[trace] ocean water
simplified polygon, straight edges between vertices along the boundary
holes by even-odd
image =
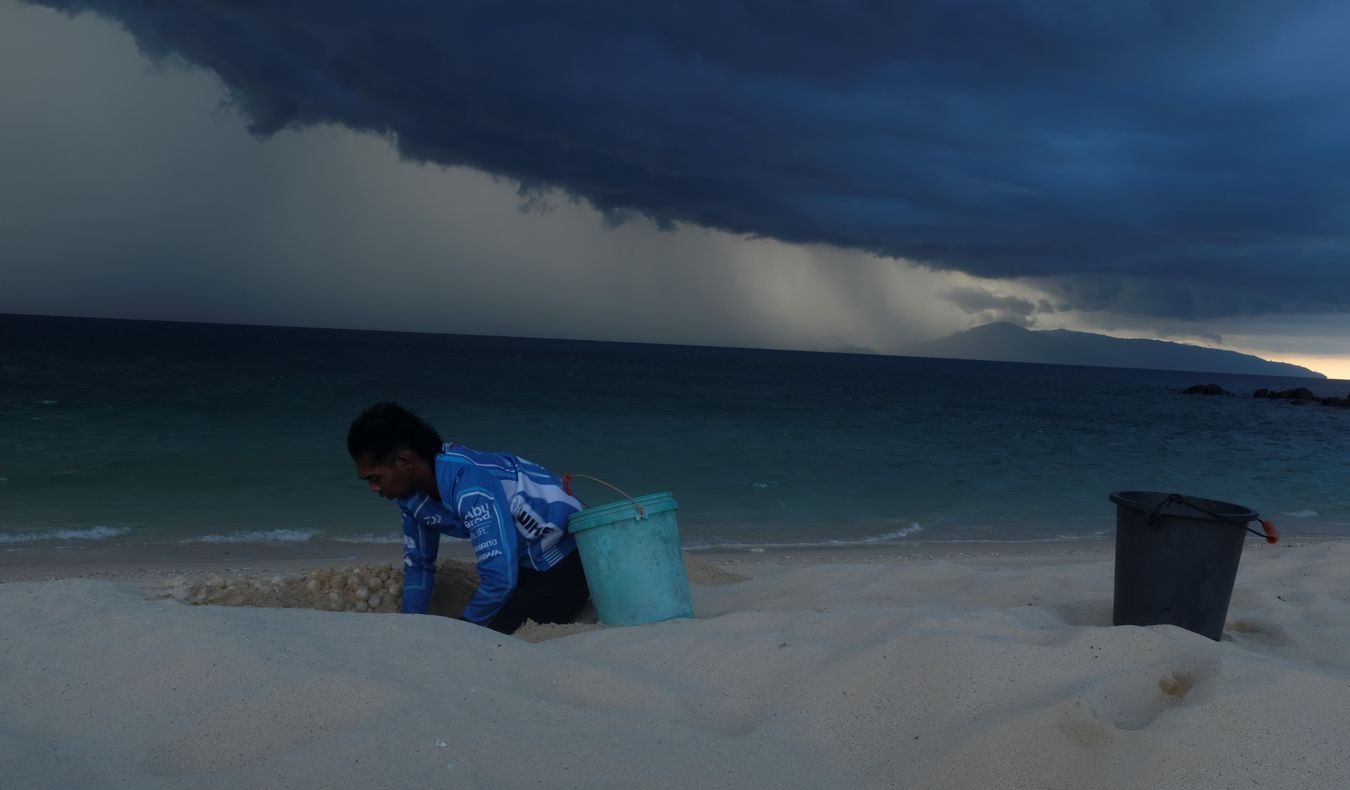
[[[552,468],[603,478],[631,494],[674,492],[683,539],[691,547],[1078,540],[1111,535],[1116,515],[1107,494],[1122,489],[1176,492],[1243,504],[1275,520],[1285,535],[1350,535],[1350,491],[1343,468],[1350,459],[1350,410],[1250,398],[1255,388],[1308,386],[1321,395],[1347,396],[1350,382],[1211,374],[809,353],[393,333],[0,316],[0,552],[132,544],[146,548],[217,543],[401,542],[396,507],[368,493],[345,454],[346,426],[374,400],[395,399],[430,420],[445,437],[479,449],[511,451]],[[1182,396],[1185,385],[1216,382],[1241,397]],[[618,496],[585,480],[577,483],[582,498],[594,505]]]

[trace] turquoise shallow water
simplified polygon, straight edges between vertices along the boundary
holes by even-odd
[[[512,451],[556,469],[599,476],[634,494],[672,491],[680,503],[679,520],[685,543],[694,547],[1080,539],[1109,535],[1115,520],[1107,495],[1117,489],[1173,491],[1243,504],[1277,520],[1286,534],[1350,535],[1350,495],[1342,468],[1350,456],[1350,410],[1252,399],[1256,387],[1308,386],[1321,395],[1346,396],[1350,382],[1021,364],[518,339],[0,316],[0,550],[127,544],[342,541],[398,543],[398,515],[355,480],[344,449],[346,426],[359,410],[377,399],[395,399],[427,417],[447,437],[484,449]],[[1244,397],[1210,398],[1179,394],[1189,384],[1214,381]],[[582,497],[595,504],[614,497],[605,488],[581,482]]]

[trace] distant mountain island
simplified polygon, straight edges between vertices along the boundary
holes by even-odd
[[[999,322],[984,325],[932,341],[909,345],[897,353],[907,356],[1132,368],[1316,378],[1325,379],[1325,375],[1294,364],[1270,361],[1252,355],[1173,342],[1143,339],[1120,339],[1098,334],[1065,330],[1030,330],[1012,323]]]

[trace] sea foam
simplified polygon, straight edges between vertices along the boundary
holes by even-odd
[[[0,544],[12,544],[45,541],[64,541],[79,540],[90,541],[105,540],[123,535],[129,532],[129,528],[118,528],[102,526],[98,526],[88,529],[64,529],[18,533],[0,533]]]
[[[279,529],[275,530],[235,532],[223,535],[209,535],[182,540],[181,543],[251,543],[274,542],[304,542],[310,540],[319,533],[315,530]]]
[[[402,544],[404,539],[401,533],[392,532],[383,534],[377,534],[367,533],[333,538],[335,542],[365,544]]]
[[[789,542],[694,542],[684,544],[687,551],[712,551],[732,549],[801,549],[864,546],[888,543],[908,539],[923,531],[922,526],[916,522],[910,525],[884,534],[853,539],[829,539],[813,541]]]

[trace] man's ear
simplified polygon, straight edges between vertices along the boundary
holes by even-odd
[[[409,449],[405,448],[398,451],[394,458],[394,465],[403,468],[411,468],[414,464],[414,457],[413,452]]]

